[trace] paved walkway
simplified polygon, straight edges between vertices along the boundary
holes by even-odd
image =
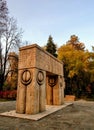
[[[15,117],[25,119],[36,120],[36,121],[41,119],[51,114],[53,114],[53,113],[58,111],[70,105],[72,105],[72,103],[65,103],[62,105],[46,105],[46,110],[42,112],[35,114],[32,115],[28,114],[22,114],[16,113],[16,110],[7,111],[7,112],[0,113],[0,115],[10,117]]]
[[[94,102],[85,102],[87,101],[79,100],[81,101],[76,101],[71,105],[56,112],[46,117],[41,119],[42,120],[35,121],[24,119],[10,117],[6,117],[0,116],[0,130],[94,130]],[[15,108],[15,106],[16,102],[14,101],[10,101],[12,102],[0,102],[0,113],[12,110],[16,109]]]

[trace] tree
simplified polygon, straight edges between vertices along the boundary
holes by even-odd
[[[4,20],[1,21],[3,22],[0,22],[1,25],[4,25],[2,29],[1,27],[0,34],[0,90],[4,89],[3,88],[4,83],[6,80],[7,76],[9,72],[8,65],[8,55],[11,49],[13,49],[13,47],[18,47],[21,41],[22,32],[20,29],[19,31],[17,27],[16,20],[12,17],[11,19],[7,14],[7,12],[6,13],[5,10],[6,8],[6,12],[7,10],[6,7],[2,8],[2,7],[0,4],[1,9],[0,10],[2,10],[2,13],[3,15],[5,11],[5,16],[4,14],[3,16]],[[1,0],[0,3],[1,5],[2,4],[3,0]],[[4,5],[6,5],[5,3]]]
[[[91,83],[94,82],[94,46],[92,46],[92,52],[90,52],[89,65],[89,71],[91,75],[90,78]]]
[[[5,0],[0,0],[0,38],[2,34],[5,30],[6,28],[6,26],[8,15],[8,10],[7,5]]]
[[[56,51],[56,45],[54,44],[52,36],[50,35],[48,39],[48,41],[46,47],[46,51],[53,55],[53,56],[57,57],[57,52],[56,54],[57,49]]]
[[[92,46],[92,50],[94,53],[94,46]]]
[[[58,57],[62,62],[63,60],[64,66],[64,73],[66,85],[67,94],[76,94],[74,95],[79,96],[79,91],[81,94],[82,89],[85,93],[85,88],[88,84],[90,82],[89,77],[90,76],[89,71],[89,65],[90,53],[87,51],[82,50],[84,49],[77,49],[74,44],[75,43],[68,44],[67,42],[65,45],[61,46],[58,50]]]
[[[5,30],[6,30],[6,26],[8,15],[8,9],[6,3],[6,1],[4,0],[0,0],[0,91],[2,88],[2,74],[3,76],[2,72],[3,66],[3,61],[2,48],[3,47],[1,41],[1,39]]]
[[[70,40],[67,41],[69,42],[65,43],[73,46],[71,47],[73,47],[77,50],[84,50],[85,48],[84,43],[80,42],[78,38],[79,37],[75,35],[71,35]]]
[[[10,52],[8,55],[9,68],[8,66],[9,72],[7,78],[4,85],[4,90],[8,90],[6,89],[10,90],[8,89],[13,90],[17,88],[17,83],[18,77],[17,79],[18,75],[18,55],[14,52]],[[6,86],[7,86],[7,87],[6,88]]]

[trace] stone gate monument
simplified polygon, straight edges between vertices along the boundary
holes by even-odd
[[[63,68],[63,64],[57,59],[47,52],[45,51],[37,45],[35,44],[32,45],[20,48],[19,54],[19,58],[18,75],[18,80],[17,97],[16,112],[22,114],[26,113],[27,114],[35,114],[46,110],[46,104],[51,105],[62,105],[64,102],[64,85]]]

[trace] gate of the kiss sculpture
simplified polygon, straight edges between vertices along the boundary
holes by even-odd
[[[35,44],[32,45],[20,48],[19,52],[19,56],[18,75],[18,80],[17,97],[16,112],[18,113],[35,114],[40,112],[45,111],[46,107],[46,103],[48,105],[62,105],[64,102],[64,83],[63,70],[63,66],[62,62],[61,62],[51,55]]]

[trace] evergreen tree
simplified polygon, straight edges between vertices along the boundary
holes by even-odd
[[[54,44],[52,36],[50,35],[48,39],[48,41],[46,47],[46,51],[53,55],[53,56],[57,57],[56,50],[56,45]]]

